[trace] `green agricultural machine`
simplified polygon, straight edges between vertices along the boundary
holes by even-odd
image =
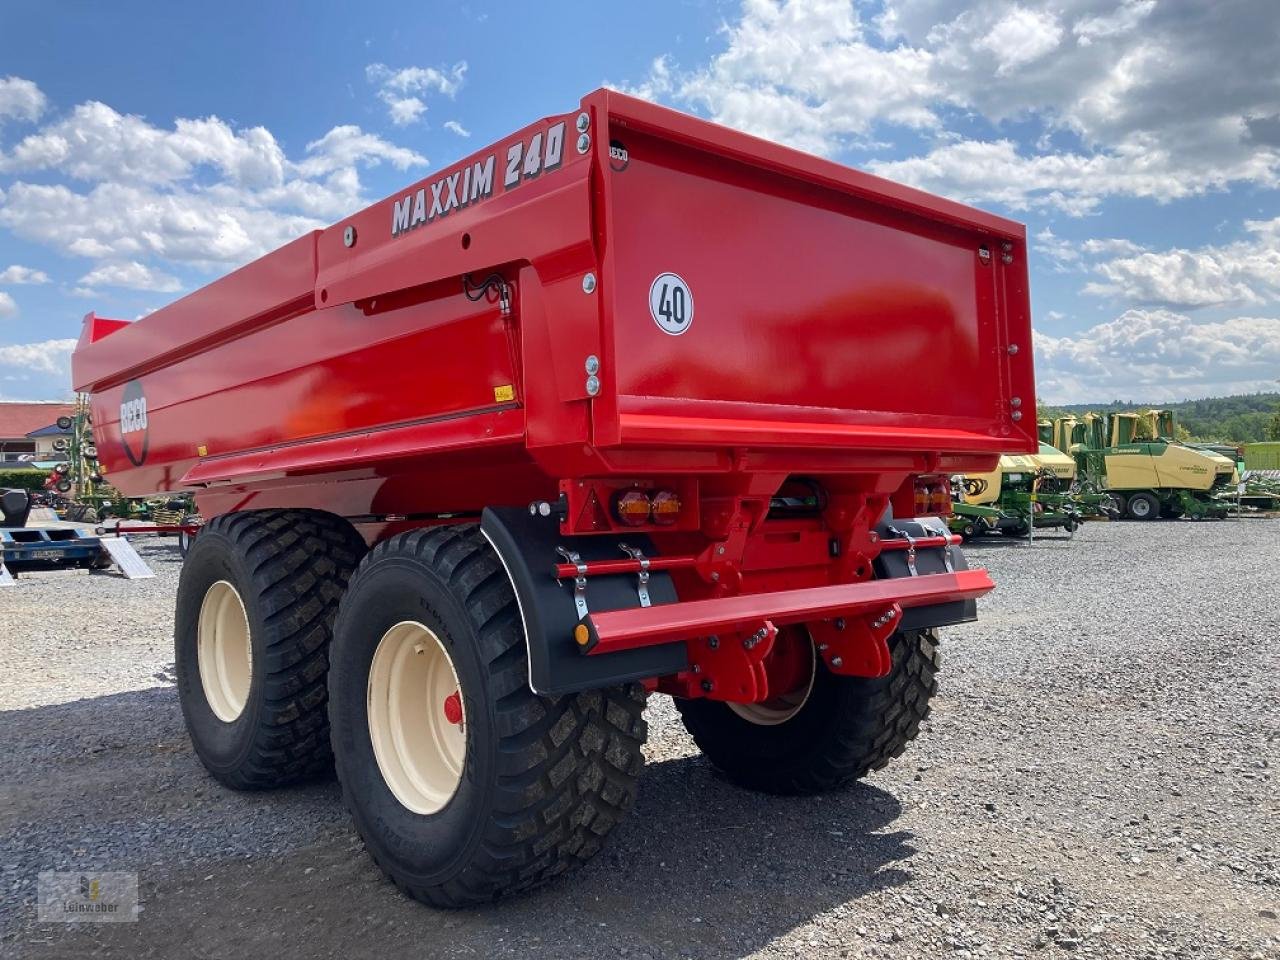
[[[1100,494],[1081,494],[1073,490],[1076,472],[1075,462],[1048,443],[1042,441],[1037,455],[1003,455],[995,471],[988,473],[955,478],[953,489],[953,515],[949,521],[950,529],[967,540],[980,535],[1001,534],[1014,537],[1025,537],[1034,529],[1062,529],[1070,534],[1080,527],[1088,515],[1102,513],[1105,497]]]
[[[97,452],[92,433],[92,421],[85,395],[80,395],[72,415],[60,417],[57,422],[59,428],[70,433],[54,441],[55,450],[67,456],[66,462],[56,465],[51,490],[61,499],[60,513],[64,519],[77,522],[97,523],[109,519],[139,521],[162,525],[189,523],[195,509],[190,495],[181,494],[158,498],[140,499],[125,498],[107,482],[97,457]]]
[[[1258,472],[1280,476],[1280,441],[1269,441],[1245,444],[1242,451],[1243,455],[1244,467],[1251,472]]]
[[[1245,485],[1240,497],[1242,505],[1265,511],[1280,510],[1280,442],[1257,442],[1244,445],[1241,449],[1241,482]]]
[[[1238,474],[1234,460],[1209,449],[1198,449],[1176,439],[1177,428],[1170,410],[1153,410],[1142,413],[1129,412],[1061,418],[1054,423],[1055,446],[1074,457],[1084,489],[1106,494],[1113,512],[1135,520],[1186,517],[1200,519],[1225,517],[1234,504]]]

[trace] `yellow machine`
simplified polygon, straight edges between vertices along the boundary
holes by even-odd
[[[1192,448],[1174,439],[1176,428],[1171,410],[1151,410],[1144,413],[1122,412],[1103,418],[1088,413],[1082,420],[1063,418],[1055,422],[1054,436],[1075,458],[1087,480],[1110,496],[1114,510],[1134,519],[1172,518],[1187,515],[1197,518],[1226,515],[1227,505],[1214,495],[1229,490],[1239,477],[1233,460],[1211,451]]]
[[[964,476],[949,527],[967,539],[980,534],[1001,533],[1013,536],[1026,536],[1032,528],[1062,528],[1071,533],[1083,523],[1086,502],[1070,491],[1076,472],[1075,462],[1047,443],[1041,443],[1038,455],[1002,455],[994,472]]]
[[[1049,443],[1040,442],[1038,454],[1034,457],[1042,467],[1051,471],[1064,486],[1068,486],[1076,479],[1078,467],[1075,460]]]
[[[992,504],[999,500],[1006,486],[1018,489],[1025,489],[1047,470],[1060,482],[1057,486],[1064,490],[1074,481],[1077,471],[1077,466],[1074,460],[1049,444],[1041,442],[1037,455],[1001,455],[996,470],[982,474],[970,474],[967,479],[974,482],[968,484],[963,502],[980,505]],[[970,495],[969,488],[979,492]]]
[[[977,505],[990,505],[1000,500],[1007,479],[1011,485],[1021,486],[1035,476],[1041,467],[1037,457],[1030,455],[1001,455],[996,470],[982,474],[967,475],[964,502]]]

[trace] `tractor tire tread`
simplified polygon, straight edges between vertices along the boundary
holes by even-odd
[[[354,530],[341,518],[316,511],[279,509],[234,513],[214,518],[206,525],[209,532],[220,532],[240,547],[250,560],[251,580],[258,590],[267,629],[262,704],[254,749],[241,767],[220,777],[227,785],[240,790],[270,789],[324,777],[332,770],[327,718],[327,648],[340,600],[361,553]]]
[[[930,714],[930,701],[937,688],[936,676],[941,666],[941,653],[935,636],[928,630],[895,633],[888,641],[894,665],[893,671],[879,682],[873,682],[874,692],[868,697],[845,699],[839,716],[833,719],[832,736],[808,766],[785,774],[762,765],[725,771],[730,777],[750,788],[779,795],[809,795],[837,789],[880,769],[903,754]],[[707,724],[695,701],[676,700],[684,725],[700,749],[715,763],[719,738],[723,733],[715,724]]]
[[[439,907],[464,907],[537,887],[589,859],[634,804],[646,730],[644,689],[636,684],[551,698],[540,697],[528,687],[524,632],[513,589],[492,547],[474,524],[411,531],[383,541],[370,552],[363,565],[372,564],[392,553],[409,553],[434,569],[447,583],[473,625],[485,665],[496,717],[498,772],[494,799],[474,858],[457,876],[436,886],[407,882],[366,843],[370,853],[399,889],[412,898]],[[344,797],[349,808],[354,804],[344,783]]]

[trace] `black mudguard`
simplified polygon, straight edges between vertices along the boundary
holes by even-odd
[[[531,515],[526,508],[485,508],[480,528],[500,557],[515,590],[527,639],[530,687],[538,694],[559,695],[617,685],[625,682],[673,674],[689,669],[685,643],[676,642],[607,654],[587,656],[580,652],[572,634],[578,622],[572,579],[556,580],[553,567],[565,559],[556,553],[559,546],[578,553],[584,561],[628,559],[618,543],[642,550],[647,557],[658,556],[650,539],[641,534],[564,537],[555,518]],[[640,607],[637,574],[588,577],[586,592],[588,610],[594,612]],[[675,603],[678,599],[669,574],[651,571],[648,590],[653,605]]]
[[[916,630],[974,621],[977,619],[976,600],[966,600],[905,609],[899,626],[899,630]],[[916,538],[949,534],[945,522],[938,518],[924,518],[924,521],[886,519],[875,528],[881,539],[900,539],[902,532]],[[874,562],[876,579],[911,577],[905,550],[882,552]],[[947,572],[943,548],[921,548],[916,552],[916,568],[919,575]],[[951,549],[951,565],[956,571],[969,569],[962,549],[954,545]]]

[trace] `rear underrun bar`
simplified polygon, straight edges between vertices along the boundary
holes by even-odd
[[[594,655],[730,632],[757,630],[766,620],[778,626],[846,615],[881,612],[895,604],[906,609],[978,598],[995,587],[985,568],[783,591],[726,597],[590,613],[580,623],[588,631],[586,651]]]

